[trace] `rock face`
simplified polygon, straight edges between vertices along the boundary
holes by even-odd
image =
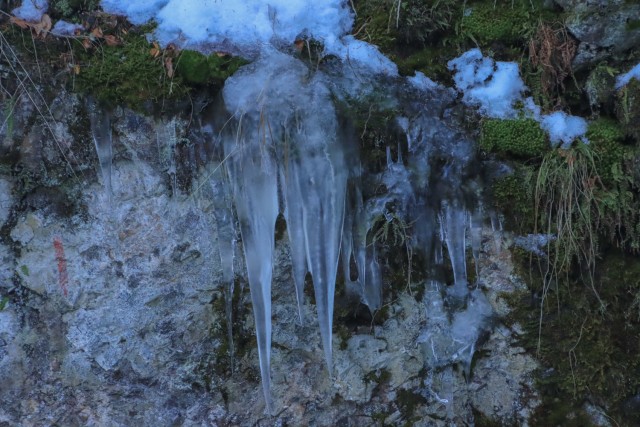
[[[578,50],[573,62],[574,70],[596,63],[613,55],[621,53],[640,43],[640,4],[622,0],[591,0],[587,1],[575,0],[554,0],[568,15],[566,22],[567,29],[579,42]]]
[[[229,361],[221,267],[211,202],[196,184],[188,194],[180,190],[180,160],[180,143],[186,135],[187,122],[179,117],[156,119],[121,110],[115,112],[111,195],[101,183],[98,160],[89,136],[84,103],[75,96],[61,92],[53,102],[57,114],[41,117],[20,98],[12,135],[1,134],[6,162],[0,170],[0,299],[5,301],[0,318],[0,426],[83,425],[139,426],[242,425],[390,425],[443,425],[473,423],[473,409],[499,422],[523,424],[537,403],[532,383],[533,359],[514,346],[514,332],[499,324],[499,317],[482,328],[483,339],[473,369],[435,363],[420,336],[434,318],[429,291],[420,296],[401,292],[396,300],[387,302],[387,319],[377,324],[337,325],[334,331],[334,375],[331,379],[325,367],[314,304],[307,295],[304,307],[306,323],[299,325],[287,237],[279,236],[276,245],[273,298],[272,384],[276,417],[265,417],[248,287],[241,257],[236,260],[236,296],[234,300],[235,361]],[[510,277],[509,253],[496,251],[493,236],[486,235],[478,275],[486,310],[502,309],[499,293],[519,286]]]

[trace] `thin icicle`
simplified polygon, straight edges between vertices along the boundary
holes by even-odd
[[[87,97],[87,109],[89,113],[91,132],[99,162],[102,179],[102,183],[105,188],[110,200],[112,193],[112,161],[113,157],[112,150],[112,133],[110,113],[104,110],[101,110],[92,98]]]
[[[225,312],[227,324],[227,331],[229,343],[229,353],[231,361],[231,367],[233,371],[235,359],[233,336],[233,316],[232,305],[234,290],[234,262],[236,239],[236,231],[234,225],[234,219],[232,209],[232,198],[230,185],[227,180],[226,167],[222,164],[213,164],[213,172],[209,176],[213,197],[213,214],[217,225],[219,252],[222,270],[222,280],[224,284],[225,306]]]
[[[303,224],[304,208],[301,203],[302,200],[297,167],[294,162],[289,161],[281,174],[282,187],[284,188],[284,196],[286,205],[285,216],[287,223],[287,228],[291,249],[292,264],[300,324],[304,323],[303,307],[304,301],[304,290],[305,276],[308,270],[305,246],[305,238],[303,228]]]
[[[476,277],[480,276],[479,275],[479,262],[482,238],[483,211],[481,206],[479,206],[470,214],[470,235],[472,252],[474,259],[475,268],[476,272]]]
[[[465,244],[466,218],[467,212],[456,203],[445,202],[443,208],[442,227],[443,225],[444,238],[454,274],[454,285],[451,291],[453,295],[459,298],[465,297],[468,293],[467,282]]]

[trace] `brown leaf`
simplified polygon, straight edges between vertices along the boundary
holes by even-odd
[[[168,77],[171,78],[175,75],[174,74],[173,61],[171,57],[165,57],[164,62],[165,67],[167,74]]]
[[[52,22],[50,16],[44,13],[39,23],[31,25],[37,36],[42,36],[43,39],[50,30],[51,30],[52,26]]]
[[[216,55],[219,57],[224,57],[229,56],[229,54],[225,52],[216,52]]]
[[[91,35],[92,35],[97,38],[103,38],[103,32],[101,28],[100,27],[96,27],[91,31]]]
[[[77,75],[80,73],[80,66],[77,64],[76,63],[73,67],[73,72],[76,76]]]
[[[82,44],[86,51],[92,47],[92,44],[90,40],[88,39],[84,39],[82,42]]]
[[[10,18],[10,22],[18,26],[23,29],[25,29],[29,28],[29,23],[19,18],[13,16]]]
[[[108,35],[104,36],[104,38],[105,41],[108,46],[116,46],[121,44],[121,41],[116,36],[112,35]]]
[[[303,49],[305,42],[304,40],[298,39],[299,40],[295,40],[294,44],[296,49],[300,52]]]

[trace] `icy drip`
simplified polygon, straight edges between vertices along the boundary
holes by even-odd
[[[285,215],[289,240],[291,247],[291,252],[294,282],[300,322],[304,323],[303,307],[304,301],[304,292],[305,276],[308,271],[303,224],[304,212],[304,208],[301,203],[302,199],[300,184],[300,173],[296,162],[291,161],[291,156],[289,152],[286,157],[285,168],[281,168],[281,184],[284,191],[285,207]]]
[[[251,130],[240,136],[238,140],[225,140],[225,153],[235,153],[229,157],[229,173],[233,188],[233,193],[242,239],[253,308],[260,365],[261,376],[267,411],[272,414],[270,391],[271,313],[271,286],[273,263],[274,239],[274,231],[278,210],[277,171],[275,161],[269,149],[260,142],[265,137],[263,128],[248,126]]]
[[[482,241],[482,234],[483,214],[482,207],[478,206],[471,214],[469,220],[470,235],[472,254],[473,255],[476,273],[476,277],[479,277],[479,263],[480,253]]]
[[[229,343],[229,351],[232,370],[234,365],[233,322],[232,304],[234,289],[234,259],[236,239],[236,231],[234,225],[234,219],[232,209],[232,197],[230,185],[227,180],[226,168],[223,163],[212,165],[213,169],[210,174],[209,181],[211,185],[213,205],[213,214],[215,219],[218,235],[218,240],[219,254],[222,270],[222,279],[225,289],[225,310],[227,325],[227,331]]]
[[[163,120],[155,126],[156,130],[156,141],[161,165],[166,173],[170,174],[173,195],[176,195],[178,190],[177,181],[177,171],[175,149],[177,142],[176,124],[174,119],[167,122]]]
[[[452,295],[461,298],[467,294],[466,252],[465,239],[467,212],[456,203],[445,202],[443,208],[442,220],[443,233],[452,267],[454,276],[454,284],[451,290]]]
[[[89,97],[87,101],[92,137],[96,150],[99,161],[102,179],[102,183],[106,189],[109,198],[111,198],[112,192],[112,135],[110,113],[99,109],[96,103]]]

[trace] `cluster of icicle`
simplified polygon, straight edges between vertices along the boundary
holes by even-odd
[[[378,178],[388,191],[386,195],[365,202],[359,182],[362,168],[358,161],[357,142],[341,125],[334,103],[335,93],[352,91],[355,80],[344,71],[330,76],[290,56],[273,51],[247,66],[228,79],[223,90],[224,106],[233,118],[217,125],[216,143],[222,148],[211,179],[225,280],[231,296],[233,283],[234,216],[230,208],[233,201],[242,240],[253,306],[263,388],[267,409],[271,413],[270,384],[271,297],[275,225],[278,214],[282,212],[286,220],[291,249],[293,273],[301,322],[305,274],[310,273],[313,281],[319,326],[328,370],[332,373],[332,331],[335,283],[341,256],[346,282],[354,275],[364,303],[373,311],[382,305],[382,280],[374,245],[367,244],[367,236],[376,216],[389,214],[386,210],[387,202],[392,201],[397,205],[397,213],[408,219],[421,219],[422,236],[417,244],[442,248],[442,241],[446,245],[455,275],[452,294],[463,299],[468,292],[465,259],[465,232],[469,214],[459,194],[454,195],[429,214],[428,188],[431,174],[429,152],[438,151],[429,146],[435,134],[443,131],[442,124],[418,116],[413,124],[400,118],[399,124],[406,127],[410,172],[400,157],[393,161],[389,152],[387,168]],[[456,194],[462,169],[469,162],[471,145],[466,141],[458,147],[453,143],[443,148],[453,160],[443,169],[448,176],[440,177]],[[479,224],[471,234],[475,253],[479,245]],[[353,258],[357,267],[357,275],[348,271]],[[433,240],[434,230],[440,230],[437,243]],[[460,137],[445,129],[446,135]]]
[[[263,389],[268,413],[273,413],[270,395],[271,291],[274,251],[274,230],[277,217],[281,212],[286,220],[291,249],[293,274],[301,323],[305,275],[310,272],[313,282],[318,319],[328,371],[332,373],[332,331],[335,283],[341,258],[347,285],[360,291],[363,302],[373,311],[382,306],[382,279],[375,246],[367,238],[376,218],[401,218],[412,225],[412,241],[407,243],[420,250],[438,266],[444,263],[443,248],[447,249],[455,281],[447,293],[460,301],[469,296],[465,258],[466,237],[470,236],[473,256],[479,255],[482,214],[476,203],[471,209],[463,184],[474,155],[473,144],[445,123],[442,106],[456,97],[452,92],[403,79],[372,75],[349,64],[340,64],[325,73],[298,59],[274,50],[267,50],[257,60],[242,68],[226,81],[223,91],[224,108],[201,127],[211,140],[215,157],[205,175],[211,192],[225,286],[227,315],[230,320],[234,279],[234,258],[237,234],[241,235],[253,307]],[[363,169],[359,159],[357,138],[343,125],[335,106],[335,99],[360,99],[375,92],[386,92],[386,102],[394,103],[401,113],[395,123],[404,140],[394,161],[387,147],[387,166],[373,180],[386,189],[385,194],[366,198],[361,183]],[[111,133],[108,115],[99,116],[96,106],[90,103],[91,124],[105,187],[111,192]],[[438,338],[429,330],[423,331],[424,341],[435,349],[439,342],[448,343],[450,336],[436,321],[434,330],[442,330],[445,336]],[[438,360],[456,359],[459,350],[442,343]],[[460,333],[460,348],[473,348],[477,334]],[[175,178],[175,160],[165,156],[163,167]],[[466,326],[485,315],[480,312],[463,322]],[[232,338],[231,323],[229,319],[227,335]],[[357,272],[348,271],[355,261]],[[389,205],[395,206],[393,214],[387,210]],[[159,147],[171,144],[159,141]]]

